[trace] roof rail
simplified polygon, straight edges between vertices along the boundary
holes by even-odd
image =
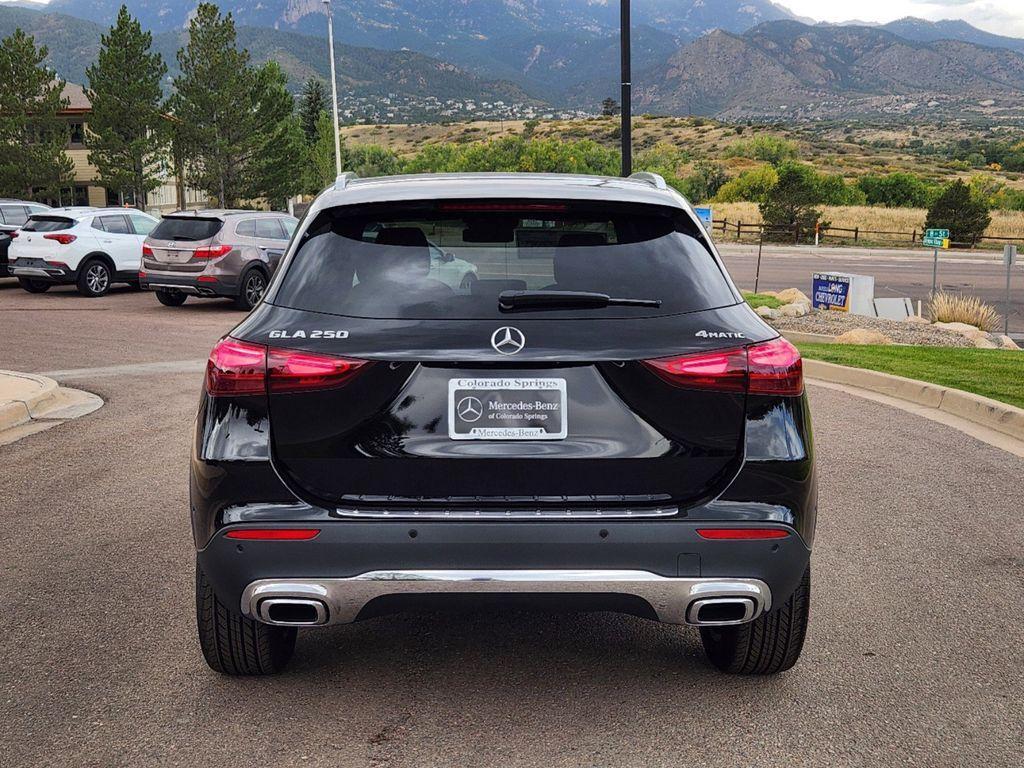
[[[633,173],[627,178],[648,183],[660,190],[667,190],[667,184],[662,176],[652,172],[643,171]]]
[[[349,183],[359,178],[355,172],[347,171],[338,175],[333,188],[337,191],[342,191],[347,187]]]

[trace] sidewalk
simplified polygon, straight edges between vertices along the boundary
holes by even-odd
[[[55,380],[44,376],[19,372],[0,370],[0,445],[4,445],[72,419],[91,413],[103,405],[102,399],[94,394],[75,389],[60,387]]]

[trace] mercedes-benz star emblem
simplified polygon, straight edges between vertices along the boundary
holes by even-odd
[[[492,347],[501,354],[508,355],[516,354],[525,347],[525,336],[518,328],[506,326],[498,329],[492,334],[491,341]]]
[[[461,398],[457,405],[456,410],[459,417],[464,421],[468,423],[473,423],[480,419],[483,413],[483,407],[481,402],[478,398],[471,396]]]

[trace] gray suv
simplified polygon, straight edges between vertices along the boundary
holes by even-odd
[[[207,210],[167,214],[145,241],[139,278],[141,288],[155,291],[158,300],[166,306],[181,306],[189,296],[233,298],[238,309],[250,310],[260,300],[298,222],[296,218],[283,213],[239,210]]]

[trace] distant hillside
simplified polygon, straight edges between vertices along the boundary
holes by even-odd
[[[1011,110],[1020,117],[1024,98],[1024,55],[957,41],[914,42],[880,28],[845,26],[809,26],[792,20],[766,23],[740,36],[716,30],[682,49],[662,65],[635,76],[639,107],[666,113],[703,114],[734,118],[831,118],[852,116],[929,114],[933,117],[970,111],[981,113]]]
[[[983,31],[962,20],[946,20],[933,22],[911,17],[884,24],[881,28],[907,39],[923,42],[933,42],[941,40],[954,40],[992,47],[1005,48],[1024,53],[1024,39],[1002,36]]]
[[[501,100],[540,104],[514,83],[486,81],[451,64],[418,53],[339,45],[336,49],[339,86],[354,96],[371,96],[391,93],[446,98]],[[97,57],[101,32],[106,29],[95,23],[61,14],[45,13],[17,8],[0,7],[0,36],[9,35],[17,27],[23,28],[49,49],[50,63],[62,77],[80,83],[86,82],[85,70]],[[273,59],[281,65],[289,76],[292,87],[297,90],[305,79],[314,76],[327,80],[330,68],[323,39],[265,28],[238,27],[238,44],[248,49],[257,63]],[[154,35],[154,48],[163,55],[172,76],[177,72],[176,51],[186,42],[187,34],[182,29]]]

